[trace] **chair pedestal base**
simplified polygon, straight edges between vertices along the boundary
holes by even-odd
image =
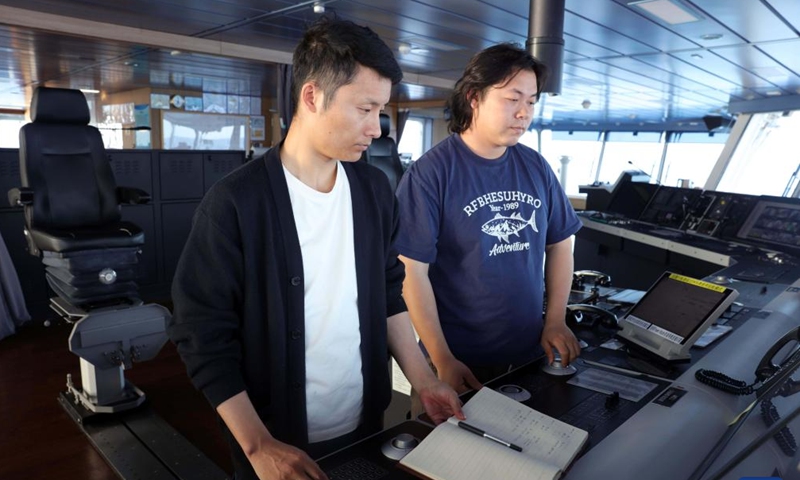
[[[71,394],[76,404],[80,403],[85,408],[94,413],[115,413],[138,407],[145,401],[145,394],[134,385],[124,378],[122,367],[112,368],[101,370],[85,360],[80,358],[82,388],[76,387],[72,381],[71,374],[67,375],[67,393]]]
[[[166,325],[170,315],[168,310],[162,306],[154,304],[142,305],[140,300],[136,305],[122,304],[86,311],[57,297],[51,300],[51,307],[74,326],[69,339],[69,350],[80,357],[81,375],[81,388],[75,387],[71,375],[67,375],[67,391],[61,396],[72,397],[76,406],[81,406],[93,413],[115,413],[135,408],[141,405],[145,399],[144,393],[124,378],[124,370],[132,367],[134,362],[146,361],[155,357],[167,340]]]

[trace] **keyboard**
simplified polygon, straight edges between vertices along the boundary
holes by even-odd
[[[389,473],[388,471],[378,465],[363,458],[356,458],[336,467],[330,471],[326,472],[330,480],[377,480],[387,478]]]

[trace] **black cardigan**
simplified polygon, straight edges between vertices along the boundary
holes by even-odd
[[[302,257],[287,185],[279,156],[279,148],[272,148],[264,158],[251,161],[216,183],[206,195],[195,213],[192,230],[183,250],[172,285],[174,313],[167,330],[186,366],[193,385],[203,392],[213,407],[246,390],[259,415],[276,438],[301,448],[308,444],[305,389],[304,288]],[[384,411],[391,399],[391,385],[388,367],[387,317],[407,310],[401,295],[404,270],[393,244],[398,222],[397,206],[385,175],[377,169],[362,162],[344,163],[352,195],[357,286],[361,341],[364,419],[374,419]]]

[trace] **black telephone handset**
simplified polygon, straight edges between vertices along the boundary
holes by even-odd
[[[566,314],[567,325],[572,328],[580,326],[587,327],[594,327],[596,323],[595,318],[599,318],[601,325],[606,328],[613,329],[619,329],[617,316],[614,313],[594,305],[584,304],[575,304],[571,305],[567,305],[567,316]]]
[[[798,347],[800,347],[800,327],[796,327],[788,332],[782,337],[767,351],[758,365],[755,372],[756,378],[763,383],[759,390],[763,390],[770,387],[773,382],[784,376],[776,375],[789,369],[794,370],[800,363],[800,354],[798,354]],[[795,382],[789,379],[778,394],[782,396],[788,396],[800,391],[800,382]],[[794,341],[795,345],[790,351],[783,352],[783,360],[775,364],[776,357]]]
[[[611,285],[611,277],[605,273],[593,270],[581,270],[573,272],[572,290],[582,290],[587,283],[588,280],[593,279],[592,286],[600,286],[607,287]]]
[[[770,427],[778,422],[782,422],[780,414],[772,402],[773,397],[779,396],[787,397],[800,391],[800,382],[794,381],[791,376],[800,364],[800,326],[791,330],[773,344],[760,361],[755,371],[756,381],[751,384],[729,377],[723,373],[702,369],[695,370],[696,380],[721,390],[736,395],[756,394],[756,402],[760,402],[761,416],[766,426]],[[706,471],[755,409],[748,408],[730,427],[690,478],[695,479],[700,478]],[[784,426],[771,436],[785,455],[791,458],[797,455],[798,447],[796,439],[786,423],[794,417],[794,413],[785,419]],[[737,456],[748,454],[753,451],[745,448]],[[727,471],[723,471],[717,475],[711,475],[715,479],[721,478]],[[778,363],[774,362],[778,355],[782,355]],[[791,342],[796,343],[790,347]]]

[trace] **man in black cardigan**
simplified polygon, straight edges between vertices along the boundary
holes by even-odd
[[[439,423],[451,415],[464,418],[455,392],[432,375],[417,345],[402,296],[403,269],[393,245],[399,214],[385,174],[358,160],[373,138],[380,137],[379,111],[389,102],[391,87],[403,77],[390,49],[370,29],[339,20],[324,20],[310,27],[296,50],[293,61],[295,115],[284,141],[263,158],[252,161],[212,186],[199,207],[173,281],[174,315],[168,331],[186,365],[193,384],[202,391],[223,420],[232,449],[237,479],[327,478],[313,460],[377,431],[392,394],[387,358],[390,351],[422,399],[428,414]]]

